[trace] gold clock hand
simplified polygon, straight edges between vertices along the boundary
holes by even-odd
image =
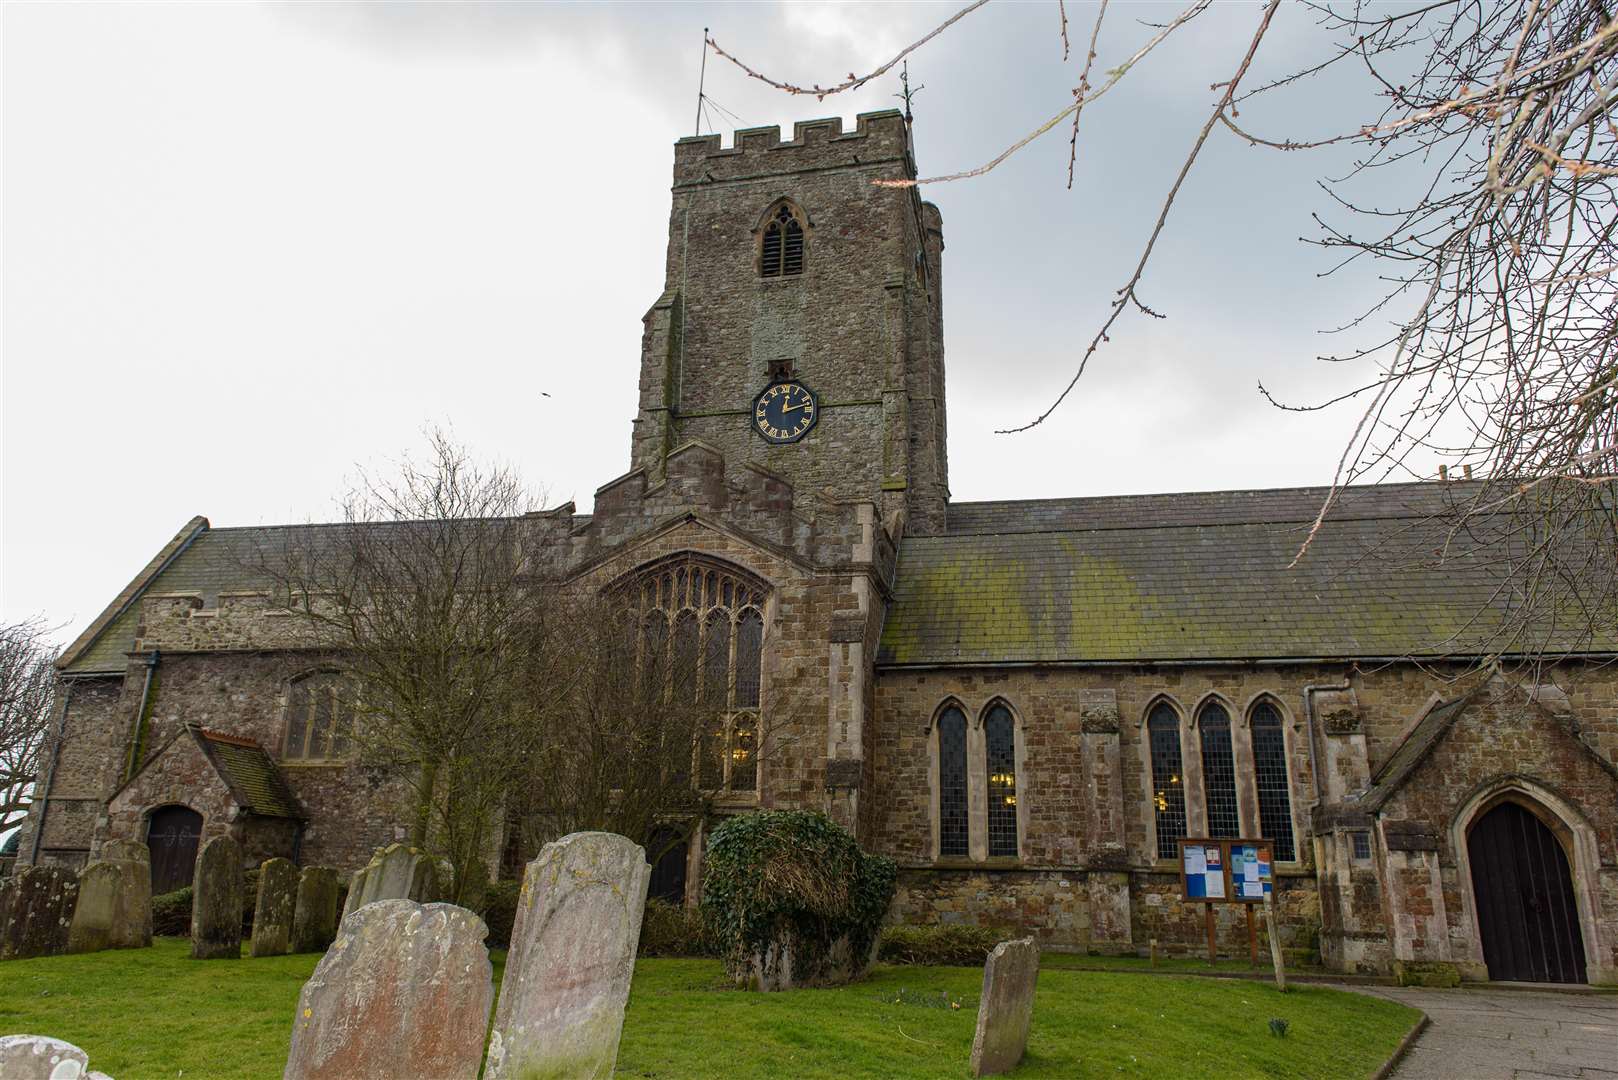
[[[782,413],[809,408],[812,402],[806,401],[797,405],[783,405],[781,409]]]

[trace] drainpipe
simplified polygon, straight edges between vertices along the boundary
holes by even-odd
[[[138,757],[140,750],[150,702],[151,687],[160,657],[160,651],[154,648],[147,656],[145,662],[146,669],[140,701],[130,745],[129,756],[126,766],[125,781],[132,779],[139,764]]]
[[[39,813],[31,846],[30,864],[37,864],[48,807],[48,797],[59,760],[61,745],[75,680],[64,679],[63,701],[61,710],[57,718],[50,760],[43,787],[38,789]]]

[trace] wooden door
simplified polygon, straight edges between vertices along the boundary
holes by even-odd
[[[689,845],[687,841],[681,840],[666,851],[653,866],[648,891],[649,898],[659,899],[675,905],[683,905],[685,901]],[[650,841],[653,854],[674,838],[670,833],[658,833]]]
[[[161,895],[192,884],[203,820],[200,814],[185,807],[172,806],[159,809],[150,816],[147,841],[150,852],[153,895]]]
[[[1474,823],[1467,838],[1480,933],[1491,980],[1579,983],[1586,982],[1585,956],[1568,859],[1557,837],[1539,818],[1522,806],[1508,801],[1487,812]]]

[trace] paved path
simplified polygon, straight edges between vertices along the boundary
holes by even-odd
[[[1482,989],[1439,990],[1415,988],[1375,987],[1365,991],[1418,1007],[1428,1014],[1432,1023],[1410,1049],[1393,1076],[1398,1080],[1466,1078],[1470,1080],[1542,1080],[1549,1077],[1618,1080],[1618,996]]]

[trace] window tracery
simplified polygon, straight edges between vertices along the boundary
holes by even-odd
[[[771,216],[764,227],[760,243],[760,276],[769,278],[803,274],[806,258],[804,225],[799,215],[790,203],[783,202]]]
[[[286,704],[286,731],[282,759],[311,761],[340,760],[349,755],[354,714],[353,691],[347,679],[340,672],[322,671],[307,674],[293,680],[289,686]]]

